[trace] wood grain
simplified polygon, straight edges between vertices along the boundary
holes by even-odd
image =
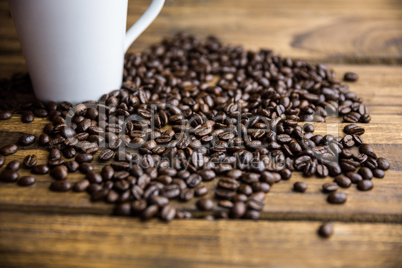
[[[155,220],[145,223],[133,218],[97,216],[75,216],[28,214],[0,212],[0,261],[3,267],[56,267],[100,267],[237,267],[399,267],[402,262],[402,224],[372,224],[334,223],[334,236],[327,240],[315,234],[320,222],[287,222],[279,221],[271,222],[182,220],[166,224]]]
[[[360,0],[350,1],[346,0],[328,1],[312,0],[307,2],[303,1],[287,0],[277,2],[264,0],[235,1],[231,0],[176,0],[167,2],[161,13],[151,26],[139,37],[129,51],[140,51],[146,48],[149,44],[159,42],[161,38],[169,36],[181,31],[188,32],[202,38],[211,34],[219,36],[223,42],[245,46],[252,49],[265,48],[271,48],[285,56],[302,58],[321,62],[352,63],[402,63],[402,5],[400,1],[392,0]],[[21,50],[6,0],[0,0],[0,78],[9,76],[14,70],[25,71]],[[127,26],[132,25],[146,9],[150,1],[140,0],[130,0],[129,5]]]
[[[385,157],[391,162],[392,167],[384,179],[374,179],[375,189],[369,192],[360,192],[354,186],[343,191],[349,194],[349,201],[343,206],[330,205],[326,201],[326,195],[321,192],[321,187],[323,183],[332,181],[332,179],[303,178],[300,173],[295,172],[290,181],[284,181],[274,185],[266,198],[266,205],[262,214],[262,218],[280,220],[304,220],[308,219],[319,220],[363,221],[376,222],[402,222],[402,185],[399,180],[402,175],[402,162],[400,158],[402,147],[402,94],[400,88],[402,78],[400,75],[402,67],[392,66],[367,66],[331,65],[340,76],[346,71],[353,70],[361,76],[359,82],[350,84],[351,90],[364,97],[372,113],[372,124],[360,124],[366,129],[366,133],[362,136],[365,142],[372,143],[378,155]],[[112,206],[101,202],[94,203],[89,200],[89,196],[85,193],[67,193],[63,194],[53,193],[48,190],[49,185],[52,180],[51,176],[37,176],[38,183],[30,188],[22,188],[14,184],[0,183],[0,210],[17,211],[28,211],[70,213],[112,214]],[[37,118],[30,124],[21,124],[18,115],[9,120],[0,123],[0,146],[16,142],[19,136],[25,133],[39,134],[48,120]],[[341,124],[338,119],[334,120],[330,119],[330,123],[315,123],[316,133],[321,134],[343,135],[343,128],[345,124]],[[26,154],[36,154],[39,158],[40,163],[46,163],[47,153],[36,144],[20,149],[15,155],[8,157],[7,161],[14,159],[22,160]],[[192,211],[197,218],[207,214],[196,211],[194,201],[187,203],[173,202],[178,209]],[[292,183],[299,180],[305,181],[309,187],[305,194],[299,194],[292,191]],[[83,174],[77,173],[68,177],[71,182],[84,178]],[[210,195],[213,197],[216,181],[205,184],[210,188]],[[96,169],[100,170],[103,164],[96,162]],[[23,169],[21,176],[29,172]]]

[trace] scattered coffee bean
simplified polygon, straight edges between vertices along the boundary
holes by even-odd
[[[17,181],[19,177],[19,173],[16,171],[9,169],[4,169],[0,174],[0,181],[9,183]]]
[[[307,189],[307,184],[306,184],[303,182],[295,182],[293,186],[293,190],[297,192],[304,193]]]
[[[214,206],[214,204],[212,200],[207,198],[202,198],[197,201],[197,206],[200,210],[207,211],[212,210],[212,209]]]
[[[339,192],[331,192],[328,196],[327,200],[328,200],[329,203],[334,204],[342,204],[346,202],[347,200],[347,195],[345,193]]]
[[[50,190],[52,191],[59,192],[65,192],[70,190],[71,188],[71,184],[68,182],[64,180],[59,180],[57,181],[53,181],[50,186]]]
[[[21,166],[21,162],[17,160],[13,160],[11,161],[7,164],[6,169],[13,170],[13,171],[17,171],[19,170]]]
[[[74,190],[72,191],[78,192],[82,192],[84,191],[89,187],[90,183],[88,180],[84,179],[75,183],[72,189]]]
[[[31,169],[31,172],[34,174],[47,174],[49,171],[49,169],[47,165],[37,165],[35,166]]]
[[[21,121],[24,123],[32,123],[30,122],[34,121],[34,117],[35,117],[33,113],[34,112],[28,111],[24,111],[21,117]]]
[[[352,72],[346,72],[344,75],[344,81],[350,82],[354,82],[358,80],[358,78],[359,78],[357,74]]]
[[[4,110],[0,111],[0,120],[7,120],[11,118],[13,114],[12,111],[7,110]]]
[[[318,233],[321,237],[326,238],[328,238],[333,235],[333,224],[331,223],[325,223],[319,226]]]
[[[23,162],[23,166],[27,168],[31,168],[35,166],[37,163],[37,159],[36,155],[28,155],[24,158]]]
[[[17,185],[24,186],[28,186],[33,185],[36,181],[35,177],[33,176],[24,176],[20,178],[17,183],[19,184]]]
[[[54,179],[59,180],[64,180],[66,179],[68,175],[68,171],[67,167],[63,165],[61,165],[54,167],[50,172],[50,174]]]
[[[36,138],[34,135],[28,134],[24,134],[26,135],[21,136],[18,141],[18,143],[22,146],[27,146],[33,144],[35,142]]]
[[[357,187],[359,190],[364,191],[368,191],[372,189],[373,189],[374,185],[373,185],[372,181],[368,180],[363,180],[359,182],[358,181]]]
[[[390,165],[388,161],[384,158],[381,157],[377,159],[378,167],[379,168],[383,170],[388,170],[390,167]]]
[[[341,175],[339,175],[335,177],[334,182],[338,184],[340,187],[345,188],[349,188],[351,186],[352,182],[347,176]]]
[[[8,156],[13,154],[17,152],[18,148],[17,145],[13,144],[11,145],[7,145],[3,147],[0,149],[0,153],[5,156]]]

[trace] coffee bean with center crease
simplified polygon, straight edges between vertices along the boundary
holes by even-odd
[[[18,141],[18,143],[22,146],[27,146],[33,144],[35,142],[36,138],[34,135],[28,134],[24,134],[26,135],[21,136]]]
[[[346,202],[347,200],[347,194],[340,192],[331,192],[328,196],[327,201],[332,204],[342,204]]]
[[[202,180],[201,176],[199,174],[193,173],[195,174],[191,174],[186,180],[186,184],[191,188],[194,188],[200,184]]]
[[[70,190],[71,189],[71,185],[68,181],[64,180],[60,180],[56,181],[53,181],[50,185],[50,189],[51,191],[60,192],[65,192]]]
[[[51,160],[56,160],[61,158],[62,156],[61,152],[59,152],[61,151],[55,148],[52,148],[49,153],[48,159]]]
[[[113,151],[109,149],[106,149],[102,151],[99,155],[99,160],[103,161],[107,161],[113,158],[114,154],[114,152]]]
[[[364,128],[358,126],[353,124],[352,124],[345,126],[343,130],[346,134],[355,135],[363,135],[365,132]]]
[[[359,148],[359,152],[367,155],[375,159],[377,159],[377,156],[374,152],[373,147],[372,149],[371,145],[367,144],[362,144]]]
[[[19,186],[28,186],[33,185],[36,181],[35,177],[33,176],[24,176],[20,178],[17,183],[18,183]]]
[[[2,147],[0,150],[0,154],[5,155],[3,156],[8,156],[13,154],[17,152],[18,148],[17,145],[13,144],[9,145],[7,145]]]
[[[19,177],[19,173],[16,171],[8,169],[4,169],[0,174],[0,181],[9,183],[17,181]]]

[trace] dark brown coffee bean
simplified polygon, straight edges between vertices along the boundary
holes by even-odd
[[[0,150],[0,154],[4,155],[5,156],[11,155],[17,152],[18,148],[17,145],[13,144],[9,145],[7,145],[1,148]]]
[[[373,169],[372,172],[374,177],[379,178],[383,178],[385,176],[385,172],[381,169],[377,168],[375,169]]]
[[[208,192],[208,188],[205,186],[201,186],[200,188],[200,186],[196,188],[195,191],[195,195],[198,197],[206,195]]]
[[[31,172],[34,174],[47,174],[49,171],[49,169],[47,165],[37,165],[35,166],[31,169]]]
[[[307,189],[307,184],[306,184],[303,182],[295,182],[293,186],[293,190],[297,192],[304,193]]]
[[[208,181],[213,180],[216,176],[215,172],[213,170],[207,169],[201,169],[203,170],[199,170],[198,173],[201,177],[203,181]]]
[[[28,134],[24,134],[26,135],[21,136],[18,141],[18,143],[22,146],[27,146],[33,144],[35,142],[36,138],[34,135]]]
[[[233,207],[233,203],[231,201],[227,200],[221,200],[218,202],[218,206],[225,208],[231,208]]]
[[[373,147],[372,149],[371,145],[367,144],[362,144],[359,148],[359,152],[367,155],[375,159],[377,159],[377,156],[374,152]]]
[[[72,191],[78,192],[82,192],[84,191],[89,187],[90,183],[88,180],[84,179],[82,180],[81,180],[75,183],[72,189],[74,190]]]
[[[16,171],[8,169],[4,169],[0,174],[0,181],[9,183],[17,181],[19,177],[19,173]]]
[[[35,177],[33,176],[24,176],[20,178],[17,183],[18,183],[19,186],[28,186],[33,185],[36,181]]]
[[[352,183],[350,179],[346,176],[342,175],[339,175],[335,177],[334,182],[338,184],[340,187],[344,188],[348,188],[350,187]]]
[[[328,238],[333,235],[333,224],[329,223],[325,223],[319,226],[318,233],[321,237],[326,238]]]
[[[7,120],[11,118],[13,114],[12,111],[7,110],[4,110],[0,111],[0,120]]]
[[[149,206],[145,209],[142,211],[142,216],[141,216],[143,220],[145,220],[149,219],[153,217],[158,213],[158,209],[159,209],[157,205],[151,205]]]
[[[49,153],[48,159],[51,160],[57,160],[61,158],[62,156],[62,155],[59,149],[53,148],[52,148]]]
[[[54,167],[50,172],[50,175],[57,180],[65,180],[67,178],[68,174],[68,170],[66,166],[62,165]]]
[[[43,146],[48,145],[50,142],[50,137],[46,134],[42,133],[39,137],[39,144]]]
[[[99,155],[99,160],[103,161],[107,161],[113,158],[114,154],[114,152],[113,151],[109,149],[106,149],[102,151],[101,152]]]
[[[180,200],[183,201],[187,201],[191,200],[194,196],[194,190],[192,189],[183,189],[180,194]]]
[[[344,76],[343,80],[349,82],[353,82],[357,81],[359,77],[358,76],[356,73],[350,72],[346,72],[344,75]]]
[[[144,210],[146,209],[148,204],[147,205],[147,201],[144,199],[139,199],[141,200],[136,200],[131,204],[131,208],[134,213],[139,214]]]
[[[112,164],[111,162],[111,167],[112,165],[113,169],[117,171],[128,170],[130,169],[130,163],[126,162],[113,162]]]
[[[372,181],[368,180],[363,180],[359,182],[358,181],[357,188],[361,191],[368,191],[372,189],[373,189],[374,185],[373,185]]]
[[[65,192],[70,190],[71,188],[71,184],[68,182],[64,180],[60,180],[56,181],[53,181],[50,185],[50,189],[51,191],[60,192]]]
[[[255,182],[252,184],[252,188],[253,192],[261,192],[268,193],[270,190],[270,185],[268,183],[260,182]]]
[[[244,215],[243,217],[246,219],[257,220],[260,218],[260,212],[256,210],[250,209],[248,209]]]
[[[79,169],[81,173],[86,174],[90,171],[93,171],[94,169],[93,165],[89,163],[85,162],[83,164],[82,162],[79,166]]]
[[[198,174],[192,174],[186,179],[186,183],[188,187],[193,188],[197,187],[201,182],[202,180],[201,176]]]
[[[21,117],[21,121],[24,123],[32,123],[30,122],[34,121],[34,114],[30,111],[24,111]]]
[[[365,131],[364,128],[358,126],[353,124],[349,124],[351,125],[348,125],[344,127],[344,131],[346,134],[355,135],[363,135]]]
[[[383,170],[388,170],[390,167],[390,165],[388,161],[384,158],[381,157],[377,159],[378,167],[379,168]]]
[[[358,172],[361,176],[362,176],[363,180],[371,180],[373,178],[373,174],[371,170],[369,168],[365,167],[361,167]]]
[[[4,164],[6,159],[5,158],[3,155],[0,155],[0,166],[1,168]]]
[[[13,170],[13,171],[17,171],[19,170],[21,166],[21,162],[17,160],[13,160],[11,161],[7,164],[6,169]]]
[[[161,194],[162,192],[162,195],[170,199],[176,198],[176,197],[180,196],[181,192],[181,191],[178,185],[176,184],[170,184],[172,185],[168,185],[163,188]]]
[[[114,208],[113,213],[114,215],[123,216],[127,216],[131,215],[131,205],[128,203],[124,203],[120,204],[117,204]]]
[[[162,208],[161,215],[162,220],[169,222],[173,220],[176,214],[176,210],[173,206],[169,205],[167,205]]]
[[[345,175],[350,179],[352,183],[356,184],[360,181],[363,180],[362,176],[360,174],[353,172],[347,172]]]
[[[333,192],[338,190],[339,189],[339,185],[337,183],[333,182],[329,183],[322,184],[324,185],[322,187],[324,192]]]
[[[65,149],[64,148],[63,153],[64,157],[69,159],[75,157],[76,155],[76,150],[74,148],[70,147]]]
[[[226,177],[222,178],[221,178],[218,183],[218,187],[222,187],[221,188],[230,190],[235,191],[239,188],[240,185],[239,182],[234,179]]]
[[[331,192],[328,196],[327,201],[332,204],[342,204],[346,202],[347,200],[347,195],[345,193],[339,192]]]
[[[86,173],[86,179],[91,183],[98,183],[98,184],[102,182],[102,177],[100,173],[99,175],[99,173],[92,170],[91,170]]]
[[[73,172],[72,173],[77,171],[79,168],[79,164],[75,161],[68,161],[63,164],[67,167],[67,168],[69,172]]]
[[[235,219],[240,218],[246,213],[246,205],[242,202],[235,202],[233,206],[230,211],[230,217]]]
[[[209,211],[213,209],[214,205],[213,201],[211,199],[207,198],[202,198],[197,201],[197,207],[201,210],[205,211]]]
[[[114,176],[115,172],[113,168],[110,166],[105,166],[102,168],[101,175],[104,181],[106,181],[111,180]]]
[[[90,162],[92,162],[93,158],[94,157],[90,154],[86,153],[80,153],[75,157],[75,161],[79,163]]]

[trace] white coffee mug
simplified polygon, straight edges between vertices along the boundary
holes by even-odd
[[[75,103],[87,100],[96,100],[102,95],[121,86],[123,73],[124,54],[136,38],[146,29],[159,13],[163,6],[165,0],[153,0],[149,8],[135,24],[125,33],[126,25],[128,0],[9,0],[9,4],[33,86],[37,98],[46,101],[67,101]]]

